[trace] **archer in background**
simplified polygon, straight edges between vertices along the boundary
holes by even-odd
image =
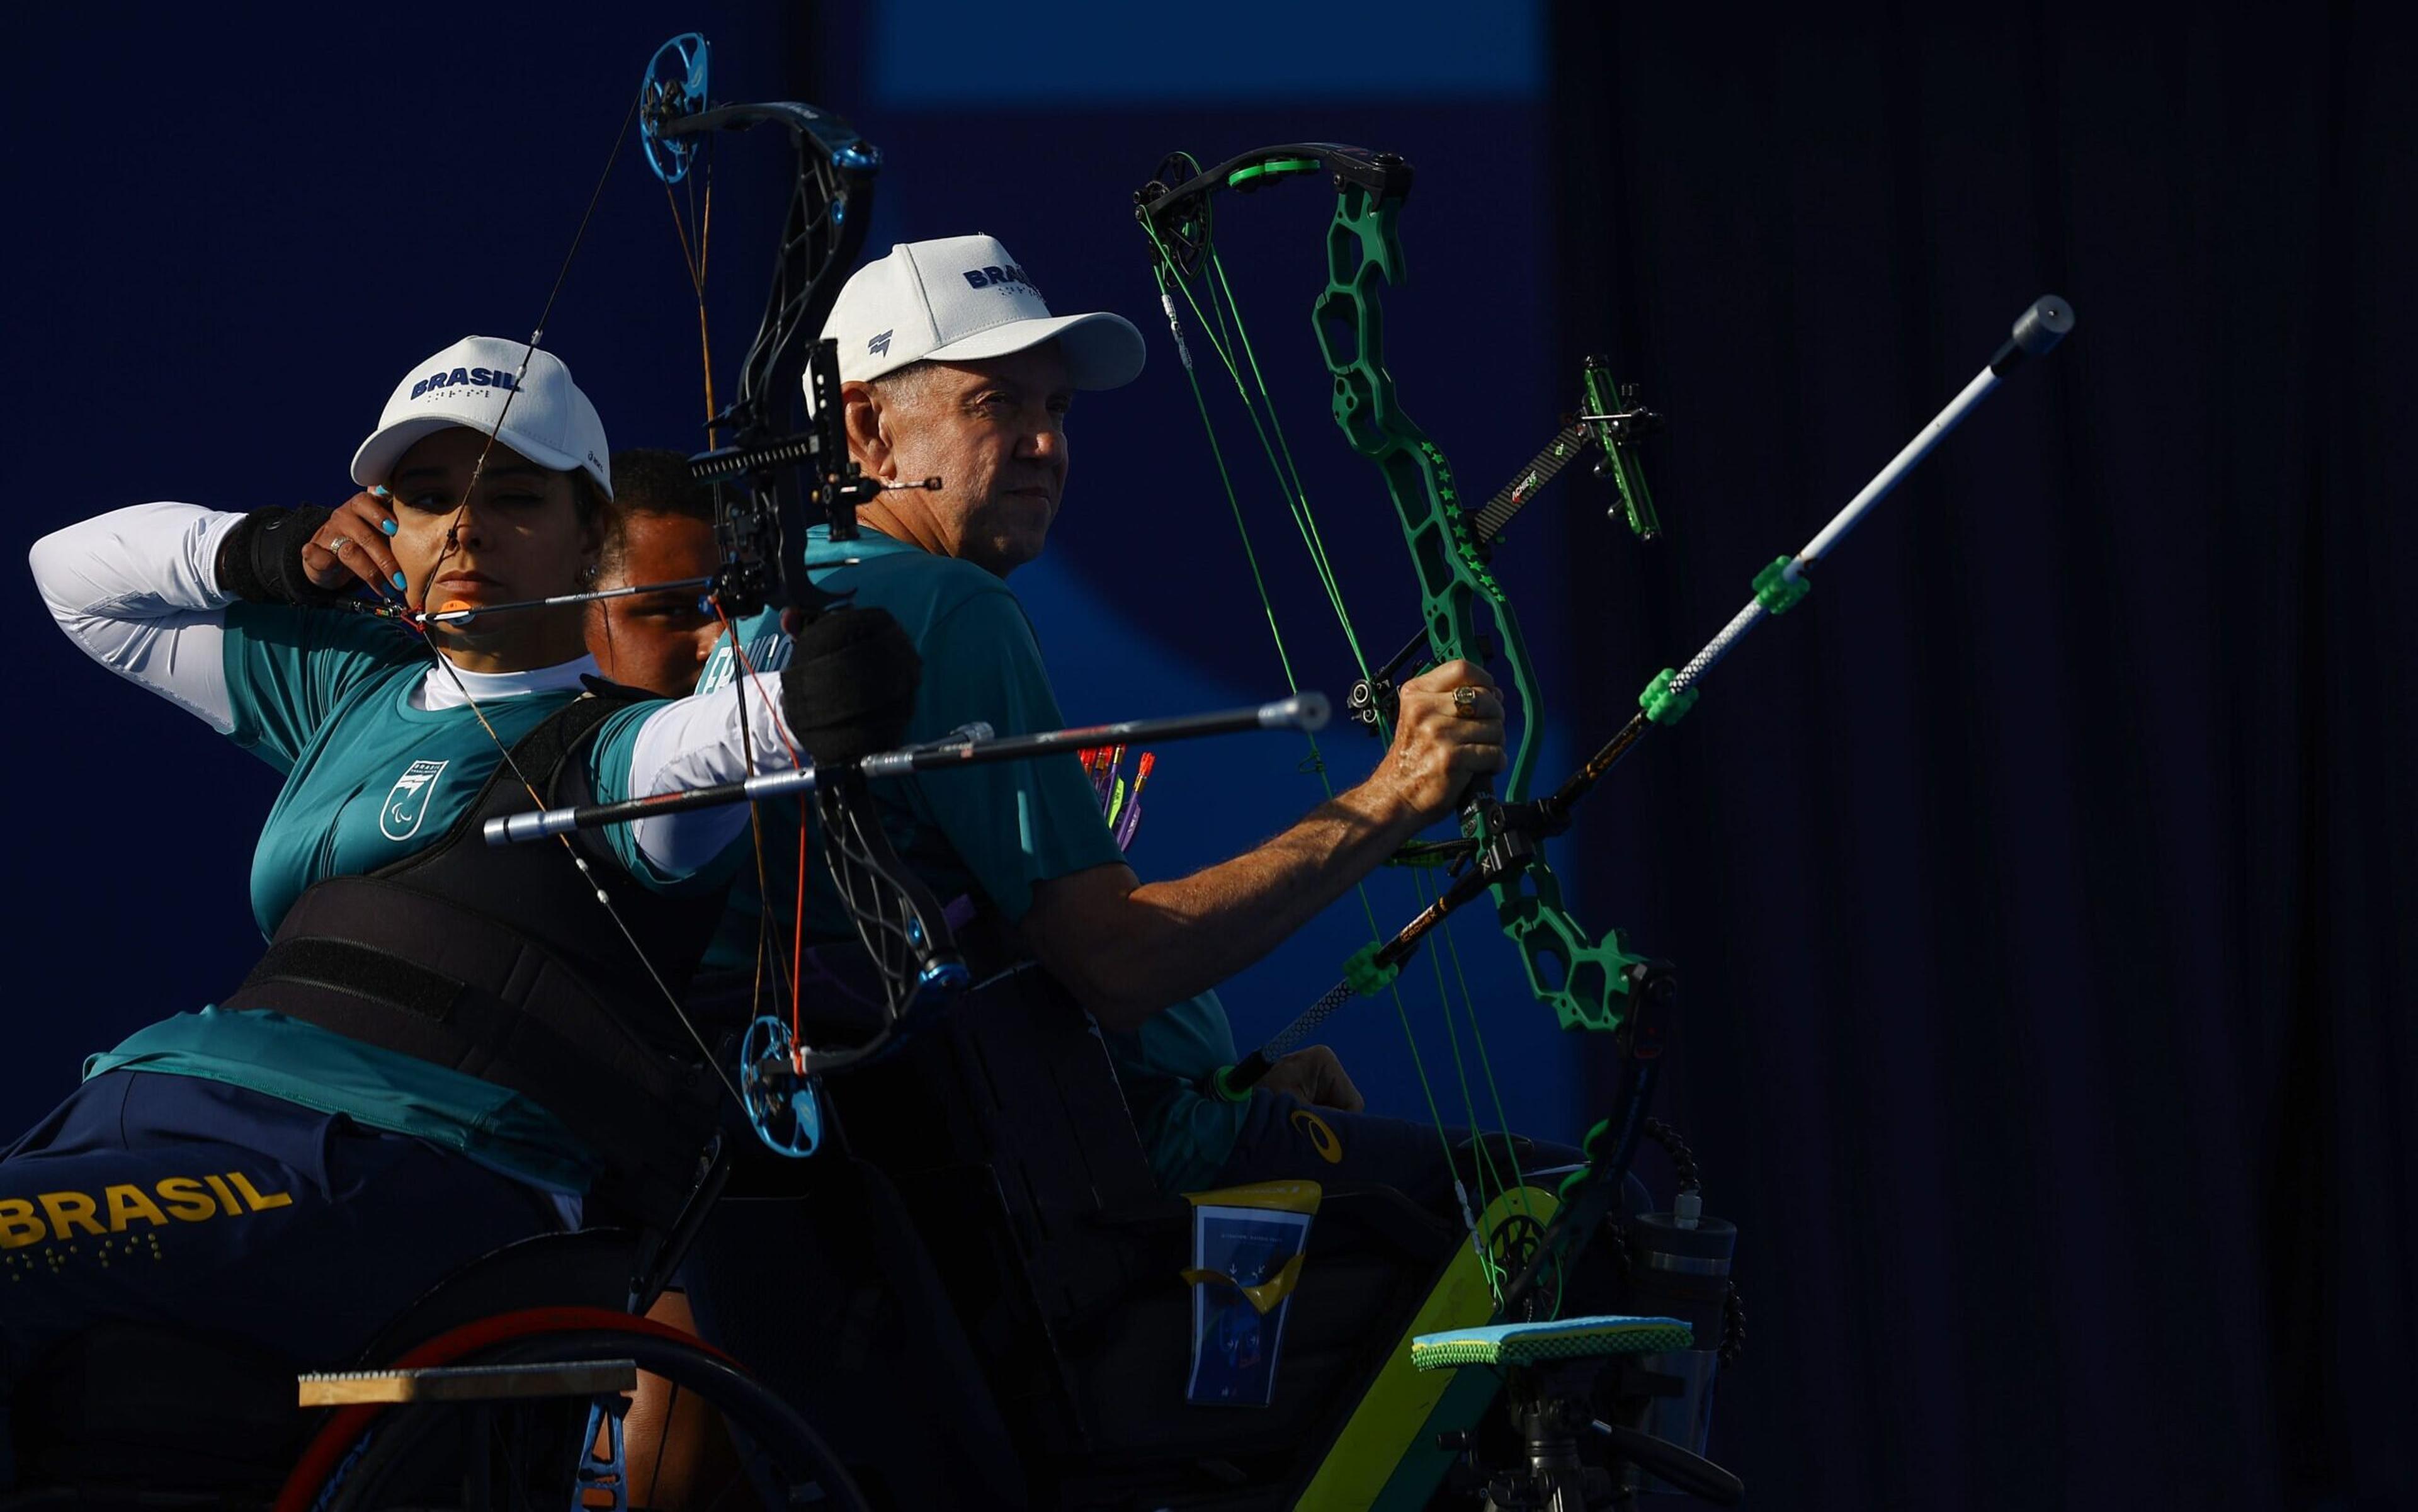
[[[722,562],[714,533],[714,503],[711,488],[693,478],[685,454],[666,450],[632,448],[616,451],[610,459],[617,490],[604,517],[604,542],[595,588],[606,590],[712,577]],[[682,697],[695,689],[723,630],[701,589],[690,588],[598,600],[589,606],[587,644],[605,679],[667,697]]]

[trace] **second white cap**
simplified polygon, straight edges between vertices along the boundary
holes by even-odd
[[[1065,357],[1073,383],[1079,390],[1117,388],[1132,381],[1143,368],[1147,348],[1137,328],[1111,312],[1054,316],[1030,276],[993,237],[977,235],[896,244],[887,255],[860,268],[845,284],[822,334],[836,339],[842,381],[870,380],[919,360],[959,361],[1003,356],[1055,340]]]

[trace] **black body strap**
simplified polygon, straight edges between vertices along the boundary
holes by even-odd
[[[225,1006],[271,1010],[512,1089],[543,1106],[599,1154],[605,1167],[592,1196],[609,1212],[652,1225],[671,1220],[696,1180],[700,1152],[715,1129],[716,1078],[653,985],[649,963],[675,994],[682,990],[726,905],[722,892],[676,898],[648,892],[601,853],[584,874],[548,845],[491,848],[477,837],[485,818],[530,807],[514,764],[548,802],[576,802],[589,786],[579,752],[608,715],[643,695],[619,689],[582,696],[524,736],[461,819],[432,846],[370,877],[331,878],[310,888],[286,913],[267,954]],[[650,960],[641,962],[593,897],[589,878],[604,890]]]

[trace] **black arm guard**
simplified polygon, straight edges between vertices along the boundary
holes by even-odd
[[[819,767],[853,766],[863,756],[900,745],[914,708],[921,669],[920,656],[901,627],[885,610],[860,606],[840,606],[825,611],[797,632],[793,659],[782,674],[782,709],[795,737]]]
[[[317,587],[306,576],[300,557],[301,548],[332,515],[327,508],[306,505],[289,511],[270,506],[251,512],[222,539],[214,566],[220,587],[246,602],[314,606],[336,603],[349,595]]]

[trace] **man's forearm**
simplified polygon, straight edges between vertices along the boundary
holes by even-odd
[[[1028,920],[1028,939],[1036,954],[1111,1030],[1131,1028],[1160,1009],[1206,990],[1258,960],[1372,871],[1422,827],[1414,807],[1373,785],[1363,785],[1328,801],[1278,836],[1230,861],[1176,879],[1130,888],[1122,898],[1067,899],[1072,908],[1038,907]],[[1101,883],[1079,877],[1059,883],[1090,892]]]

